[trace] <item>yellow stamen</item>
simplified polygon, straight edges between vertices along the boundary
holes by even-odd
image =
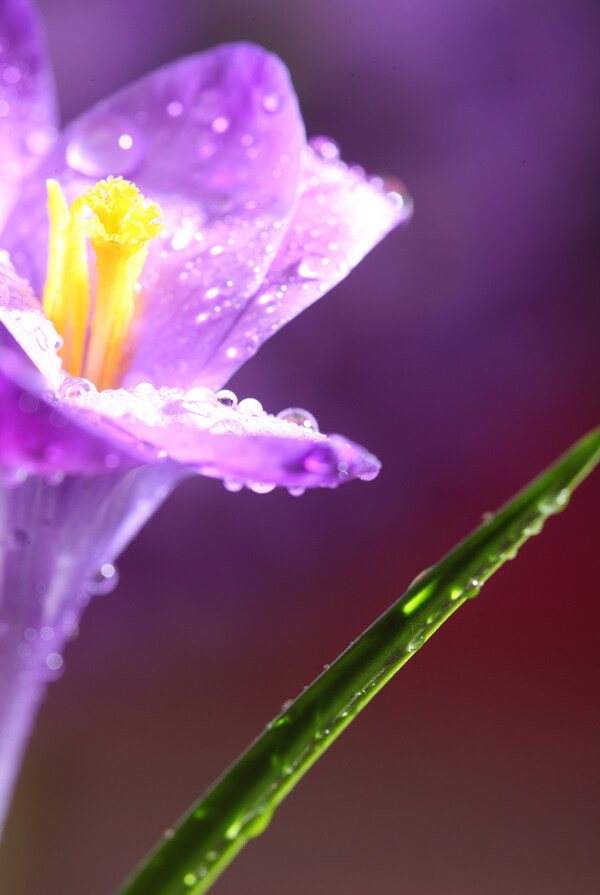
[[[61,353],[65,367],[75,376],[80,374],[85,344],[85,336],[89,307],[89,290],[86,241],[82,225],[83,202],[80,198],[74,201],[70,213],[59,183],[50,179],[47,183],[48,193],[48,208],[50,220],[50,239],[48,268],[43,300],[44,310],[64,340],[64,345]]]
[[[135,185],[117,177],[101,181],[74,201],[69,211],[58,182],[48,181],[48,204],[51,226],[48,271],[44,297],[44,310],[66,342],[62,354],[65,366],[72,376],[84,375],[100,389],[116,385],[123,372],[124,351],[135,311],[136,285],[146,258],[148,241],[158,235],[163,226],[155,220],[163,213],[157,203],[147,203]],[[96,255],[97,283],[93,314],[90,321],[90,304],[85,235],[89,239]],[[83,208],[86,204],[94,213],[91,219],[83,222]]]

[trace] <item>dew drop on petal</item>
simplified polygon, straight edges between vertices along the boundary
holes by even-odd
[[[226,407],[235,407],[237,404],[237,397],[235,393],[227,389],[222,389],[216,393],[216,397],[218,402],[222,405]]]
[[[277,92],[270,92],[265,94],[262,100],[263,107],[267,112],[272,113],[278,112],[281,107],[283,100],[283,96]]]
[[[260,416],[263,412],[262,404],[256,399],[252,398],[245,398],[238,404],[238,410],[250,416]]]
[[[218,403],[218,399],[213,391],[205,387],[199,386],[195,386],[187,391],[184,399],[186,404],[191,405],[207,405],[211,407],[216,407]]]
[[[228,119],[222,116],[219,116],[212,121],[211,127],[214,133],[220,134],[224,133],[229,129],[230,123]]]
[[[27,480],[28,476],[27,470],[21,467],[5,469],[0,472],[0,479],[5,487],[10,488],[16,488],[23,484]]]
[[[308,141],[315,154],[324,159],[331,160],[339,158],[340,154],[340,150],[338,144],[330,138],[322,136],[317,136],[312,138]]]
[[[95,118],[77,132],[67,144],[66,157],[68,165],[85,176],[96,178],[115,172],[127,177],[135,172],[140,165],[145,155],[145,140],[140,130],[130,121],[122,116],[114,115],[106,115]]]
[[[327,475],[332,473],[335,463],[333,452],[330,446],[323,444],[317,444],[308,452],[304,459],[304,467],[307,472],[322,475]]]
[[[260,494],[265,494],[270,492],[275,489],[276,485],[273,483],[249,482],[246,482],[246,487],[255,493]]]
[[[295,486],[297,487],[292,487],[288,488],[288,492],[291,496],[296,497],[302,496],[305,492],[306,488],[299,486]]]
[[[328,263],[328,259],[324,258],[321,256],[308,256],[301,261],[297,266],[296,271],[298,276],[304,279],[313,280],[318,279],[323,276],[324,270]]]
[[[100,568],[92,580],[88,582],[86,589],[88,593],[95,596],[110,593],[118,584],[119,577],[117,568],[111,563],[104,563]]]
[[[298,407],[292,407],[282,410],[277,414],[277,418],[299,426],[308,431],[319,432],[318,424],[314,416],[308,411]]]
[[[63,662],[62,656],[59,653],[55,652],[51,652],[46,659],[46,664],[49,669],[53,671],[57,671],[62,668]]]
[[[176,118],[180,116],[183,112],[183,106],[181,102],[177,101],[171,101],[166,107],[166,112],[168,116],[172,118]]]
[[[76,377],[64,381],[59,388],[58,393],[61,398],[66,399],[78,398],[87,395],[97,393],[96,386],[86,378]]]
[[[223,479],[223,484],[226,489],[231,492],[237,492],[243,489],[244,483],[237,479],[227,477]]]

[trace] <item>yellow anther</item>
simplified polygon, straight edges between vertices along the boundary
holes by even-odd
[[[124,370],[126,344],[136,307],[136,287],[147,253],[147,243],[161,231],[162,225],[155,220],[163,213],[157,204],[147,202],[135,185],[118,177],[101,181],[73,202],[70,210],[57,181],[48,181],[48,204],[51,226],[48,271],[44,297],[44,310],[64,339],[63,358],[65,367],[72,376],[84,375],[100,389],[116,386]],[[90,318],[90,291],[88,279],[86,235],[96,255],[97,283],[92,314]],[[88,206],[94,213],[90,219],[83,221],[83,206]]]
[[[117,177],[104,180],[99,182],[84,195],[84,201],[96,215],[86,223],[86,233],[95,247],[110,245],[112,250],[133,255],[161,231],[162,225],[154,220],[163,213],[156,203],[146,203],[142,194],[134,184]]]

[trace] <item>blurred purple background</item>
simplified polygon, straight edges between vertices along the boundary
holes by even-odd
[[[120,560],[121,583],[113,594],[95,599],[66,655],[66,675],[49,692],[24,768],[5,841],[0,888],[5,895],[109,895],[142,854],[280,709],[427,567],[597,421],[600,385],[598,148],[600,135],[600,10],[595,0],[368,0],[259,0],[164,0],[41,0],[65,122],[107,93],[165,62],[223,41],[251,39],[278,53],[291,69],[309,134],[325,133],[340,142],[344,159],[405,180],[417,207],[411,227],[392,235],[335,291],[276,336],[231,383],[238,396],[257,396],[272,413],[293,403],[313,410],[324,431],[341,431],[377,452],[385,465],[378,481],[292,498],[286,493],[229,495],[218,482],[199,479],[184,483]],[[599,474],[573,498],[571,505],[434,638],[370,706],[279,809],[268,832],[248,847],[215,888],[220,894],[317,895],[410,892],[414,895],[596,894],[599,766],[597,513]]]

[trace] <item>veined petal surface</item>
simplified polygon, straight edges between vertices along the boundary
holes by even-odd
[[[103,421],[107,431],[110,425],[156,452],[157,456],[168,456],[204,475],[235,480],[241,483],[285,486],[290,488],[323,486],[334,487],[353,478],[372,479],[379,473],[380,463],[371,453],[340,435],[326,436],[315,430],[257,410],[254,400],[246,410],[243,400],[239,405],[223,405],[210,389],[195,388],[186,393],[178,389],[155,389],[146,383],[133,390],[107,390],[97,393],[85,392],[69,400],[69,407],[91,425]]]
[[[56,331],[44,316],[27,283],[16,275],[5,252],[0,254],[0,465],[10,477],[30,473],[62,476],[78,473],[97,474],[113,469],[163,462],[167,457],[204,475],[290,487],[334,486],[352,478],[373,478],[379,470],[379,461],[365,450],[340,436],[325,437],[311,425],[307,427],[264,413],[258,402],[222,402],[211,389],[154,388],[150,383],[141,383],[135,388],[98,391],[89,381],[66,378],[61,370]]]
[[[53,82],[47,61],[39,22],[32,5],[25,0],[2,0],[0,6],[0,231],[14,202],[23,179],[29,175],[43,154],[47,152],[56,136],[56,112]]]
[[[411,215],[407,197],[339,161],[334,144],[323,137],[307,148],[297,102],[286,68],[277,58],[251,44],[226,45],[167,66],[101,103],[66,129],[35,179],[28,183],[3,237],[19,272],[29,278],[38,294],[43,284],[47,235],[44,178],[58,177],[71,200],[99,177],[111,174],[131,177],[147,196],[160,202],[165,213],[165,230],[149,247],[149,255],[140,282],[142,295],[132,334],[132,360],[121,384],[130,388],[141,382],[186,389],[199,384],[218,389],[273,333],[337,283],[390,229]]]
[[[339,160],[337,146],[323,137],[314,139],[303,151],[298,206],[264,282],[250,301],[245,304],[226,335],[202,368],[200,379],[207,385],[218,388],[269,338],[289,321],[332,288],[352,270],[374,245],[394,227],[409,220],[412,213],[412,201],[399,182],[366,177],[362,169],[348,166]]]
[[[304,129],[287,71],[278,58],[251,44],[225,45],[166,66],[102,102],[67,127],[35,177],[25,186],[2,239],[19,273],[28,279],[39,296],[44,283],[47,246],[46,177],[58,178],[70,201],[102,177],[120,175],[135,182],[143,194],[162,205],[165,227],[160,237],[152,241],[141,281],[142,297],[134,339],[139,343],[136,380],[172,386],[188,384],[189,375],[180,374],[182,351],[202,362],[229,327],[241,304],[256,291],[275,255],[296,204]],[[196,318],[209,307],[212,323],[200,333]]]

